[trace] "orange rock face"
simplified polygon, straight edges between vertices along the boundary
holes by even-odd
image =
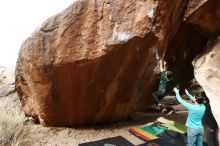
[[[204,40],[186,24],[182,23],[187,1],[174,0],[170,1],[158,0],[159,1],[151,0],[146,1],[140,0],[132,0],[128,1],[116,0],[82,0],[76,2],[59,14],[49,19],[28,38],[22,45],[17,62],[16,73],[16,88],[22,102],[23,109],[26,114],[39,119],[42,124],[48,126],[68,126],[89,125],[99,123],[116,121],[127,117],[130,113],[143,108],[150,104],[151,98],[151,92],[156,89],[157,83],[157,71],[156,71],[158,60],[165,57],[172,65],[174,69],[179,64],[183,64],[185,58],[189,63],[192,56],[187,56],[191,49],[201,49]],[[187,67],[183,70],[187,71]]]

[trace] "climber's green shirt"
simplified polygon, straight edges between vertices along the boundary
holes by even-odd
[[[166,90],[168,80],[169,81],[165,72],[164,70],[162,73],[161,71],[161,77],[159,85],[159,91],[165,92]]]

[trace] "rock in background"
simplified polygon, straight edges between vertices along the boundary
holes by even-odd
[[[7,96],[14,92],[15,92],[15,85],[14,70],[15,72],[14,68],[12,69],[13,68],[8,68],[8,69],[5,67],[0,66],[0,98],[3,97]]]

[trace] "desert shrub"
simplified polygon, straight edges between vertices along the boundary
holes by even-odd
[[[0,74],[0,85],[4,83],[3,80],[4,80],[4,76]]]
[[[0,141],[0,145],[5,146],[9,145],[12,146],[16,146],[20,145],[21,141],[19,138],[21,138],[23,134],[24,136],[24,132],[25,124],[24,126],[25,115],[19,110],[13,107],[10,108],[12,109],[8,109],[8,104],[10,104],[9,100],[7,100],[3,102],[1,100],[0,105]],[[7,105],[7,109],[6,107]]]

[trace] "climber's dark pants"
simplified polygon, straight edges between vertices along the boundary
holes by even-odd
[[[161,100],[162,100],[165,95],[165,91],[161,91],[159,90],[157,91],[152,93],[152,95],[154,98],[156,105],[158,105],[160,101]]]

